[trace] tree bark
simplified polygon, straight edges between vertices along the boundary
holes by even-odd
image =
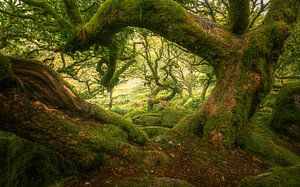
[[[240,35],[246,32],[247,30],[249,25],[250,7],[250,1],[248,0],[229,0],[229,19],[230,25],[232,32],[233,32]]]
[[[203,87],[203,89],[200,97],[202,101],[205,99],[207,91],[211,83],[211,79],[210,79],[206,81]]]
[[[244,47],[222,63],[215,69],[217,77],[217,81],[216,85],[204,106],[198,109],[197,112],[179,123],[175,130],[187,132],[192,131],[199,133],[204,139],[219,145],[232,146],[237,142],[237,135],[241,129],[246,127],[246,125],[258,106],[271,89],[274,78],[274,73],[276,64],[282,49],[284,40],[277,38],[286,38],[288,34],[288,27],[284,24],[275,25],[272,29],[269,25],[265,27],[263,32],[255,31],[249,33],[243,37]],[[269,48],[264,47],[273,42],[277,44]],[[279,30],[282,32],[277,32],[278,36],[274,36],[273,29]]]

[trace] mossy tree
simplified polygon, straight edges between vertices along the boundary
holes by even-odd
[[[249,30],[250,5],[249,0],[229,0],[229,5],[228,29],[202,17],[193,15],[176,2],[171,0],[107,0],[98,8],[92,16],[83,16],[76,0],[64,0],[63,2],[49,1],[22,0],[21,6],[31,7],[30,14],[11,14],[26,19],[38,20],[30,15],[35,14],[46,17],[55,23],[55,29],[62,31],[67,40],[61,43],[56,50],[66,51],[87,50],[94,44],[111,47],[114,36],[124,28],[128,26],[145,28],[187,49],[191,52],[200,56],[213,66],[217,79],[216,85],[204,106],[180,122],[174,129],[181,132],[189,133],[193,132],[203,136],[203,139],[221,146],[231,146],[240,141],[238,135],[247,124],[258,106],[271,89],[274,78],[274,72],[285,41],[288,37],[298,17],[300,6],[300,0],[271,0],[268,12],[262,24],[256,30]],[[101,113],[96,113],[101,117]]]
[[[83,50],[95,43],[101,43],[105,45],[114,35],[126,26],[133,26],[146,28],[184,47],[208,61],[214,68],[218,80],[215,88],[204,106],[200,108],[191,116],[179,124],[175,129],[179,131],[192,131],[202,134],[204,138],[217,144],[231,146],[237,141],[237,131],[245,126],[261,101],[270,90],[273,82],[276,64],[283,47],[284,43],[297,19],[300,1],[271,1],[270,8],[262,25],[256,30],[248,31],[249,10],[249,1],[229,1],[230,28],[226,29],[206,19],[191,14],[174,1],[161,1],[127,0],[125,1],[107,1],[100,7],[92,18],[79,29],[78,34],[70,44],[68,49],[77,50]]]

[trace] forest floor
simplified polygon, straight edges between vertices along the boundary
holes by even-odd
[[[179,179],[194,186],[238,186],[243,179],[248,176],[263,176],[267,173],[269,168],[273,167],[273,164],[256,155],[243,150],[239,147],[234,147],[230,149],[224,149],[208,143],[204,143],[201,138],[195,135],[185,135],[179,134],[173,131],[169,131],[166,135],[152,138],[145,146],[138,148],[145,151],[150,151],[154,152],[153,156],[145,160],[130,160],[118,157],[110,156],[103,165],[88,173],[83,174],[82,177],[72,178],[65,181],[64,186],[155,186],[168,183],[172,184],[167,180],[171,181]],[[287,137],[279,136],[276,143],[288,148],[300,156],[300,143],[290,142]],[[167,161],[158,161],[157,155],[166,155]],[[158,182],[162,180],[167,183]],[[184,182],[181,186],[186,186]]]
[[[191,184],[197,186],[236,186],[245,177],[250,175],[257,176],[265,173],[268,168],[268,164],[258,157],[246,152],[239,148],[227,149],[221,149],[212,145],[201,143],[201,138],[194,136],[183,136],[173,132],[169,132],[168,138],[162,139],[157,138],[147,143],[147,145],[140,149],[150,150],[168,155],[169,160],[164,163],[155,163],[156,159],[148,159],[144,165],[139,162],[134,162],[122,159],[118,157],[111,157],[100,167],[78,178],[69,180],[65,182],[65,186],[135,186],[148,186],[149,181],[164,177],[172,179],[180,179],[186,181]]]

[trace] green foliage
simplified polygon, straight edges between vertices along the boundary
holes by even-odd
[[[56,183],[66,177],[77,174],[76,167],[66,160],[61,155],[56,152],[52,151],[45,147],[40,145],[18,137],[16,135],[6,132],[0,131],[0,161],[1,165],[0,176],[0,186],[47,186],[52,185]]]
[[[295,139],[300,140],[300,82],[294,82],[285,86],[281,89],[277,98],[276,101],[273,112],[273,118],[271,123],[271,127],[279,133],[284,134]]]

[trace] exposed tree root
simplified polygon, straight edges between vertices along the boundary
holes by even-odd
[[[139,151],[128,142],[130,140],[143,145],[147,140],[147,135],[141,130],[137,128],[117,114],[107,111],[96,105],[92,105],[82,100],[68,88],[59,76],[52,70],[45,65],[35,60],[6,57],[1,57],[0,61],[3,72],[11,72],[8,76],[4,74],[0,74],[0,129],[14,133],[19,136],[44,145],[60,153],[66,158],[75,163],[79,170],[88,170],[100,164],[103,160],[104,154],[114,155],[118,155],[122,157],[130,157],[131,154],[123,154],[124,150],[136,150],[134,154]],[[72,114],[73,119],[67,115],[62,111]],[[3,65],[3,62],[7,62],[7,65]],[[20,90],[20,84],[22,89]]]
[[[258,121],[255,116],[254,116],[246,129],[244,129],[240,135],[238,143],[247,150],[260,155],[268,161],[272,163],[278,164],[282,166],[290,166],[300,164],[300,158],[296,154],[285,148],[278,145],[274,142],[275,135],[269,128],[266,123],[262,121]]]
[[[294,165],[296,166],[284,167],[286,168],[280,167],[275,167],[270,170],[271,171],[257,176],[247,177],[241,182],[240,186],[262,186],[266,187],[281,186],[299,186],[300,182],[300,177],[299,179],[300,173],[300,165]]]
[[[6,67],[8,72],[13,72],[13,74],[25,88],[26,95],[30,97],[32,101],[33,100],[40,101],[48,106],[51,106],[58,109],[64,109],[79,113],[82,116],[91,117],[102,123],[107,123],[116,125],[121,127],[124,131],[128,133],[130,139],[136,142],[141,144],[147,141],[147,137],[145,133],[132,125],[129,121],[127,121],[120,116],[114,113],[107,111],[96,105],[92,105],[87,102],[82,100],[66,86],[66,84],[55,72],[45,65],[37,61],[28,59],[8,57],[4,57],[6,61],[12,64]],[[9,80],[7,79],[1,80],[0,86]],[[3,63],[3,60],[0,61]]]

